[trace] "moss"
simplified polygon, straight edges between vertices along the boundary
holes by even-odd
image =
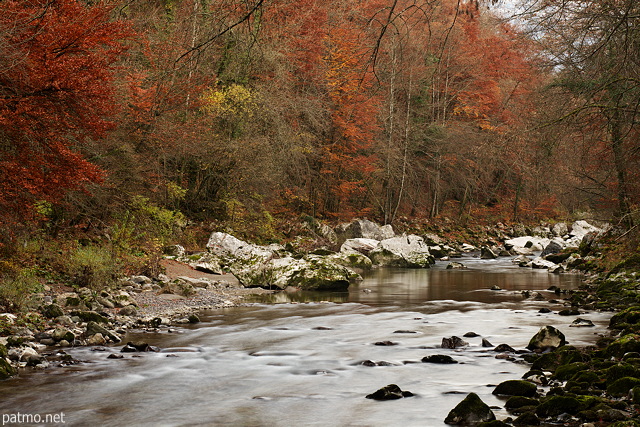
[[[585,409],[582,403],[577,398],[569,396],[552,396],[541,403],[536,410],[536,415],[544,418],[557,416],[566,413],[574,415]]]
[[[6,359],[2,358],[0,358],[0,380],[3,380],[11,377],[17,374],[17,369],[10,364]]]
[[[537,416],[533,413],[530,412],[526,412],[521,415],[513,421],[513,425],[518,426],[535,426],[540,425],[540,421]]]
[[[511,396],[505,403],[505,409],[511,410],[521,408],[527,406],[536,406],[540,403],[538,399],[531,398],[522,396]]]
[[[606,371],[606,379],[608,384],[612,383],[617,380],[624,377],[640,377],[640,370],[634,366],[627,363],[621,363],[610,367]]]
[[[620,358],[626,353],[633,352],[640,352],[640,336],[636,334],[627,334],[617,339],[606,348],[605,352],[606,356]]]
[[[108,319],[100,314],[96,312],[92,311],[76,311],[71,313],[72,316],[78,316],[82,321],[86,322],[93,321],[99,323],[108,323]]]
[[[558,380],[562,381],[566,381],[570,379],[575,375],[580,372],[588,369],[588,365],[583,362],[574,362],[576,363],[571,363],[564,365],[558,367],[555,372],[553,377]]]
[[[640,386],[640,379],[632,377],[624,377],[616,380],[607,386],[607,393],[614,397],[623,397],[628,395],[630,390],[635,387]]]

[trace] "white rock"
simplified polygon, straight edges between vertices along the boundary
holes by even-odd
[[[349,239],[344,242],[340,248],[340,252],[346,253],[357,252],[362,254],[367,255],[374,249],[379,246],[380,241],[374,239],[360,238],[356,238],[352,239]]]

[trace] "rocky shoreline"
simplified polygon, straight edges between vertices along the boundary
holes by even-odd
[[[257,247],[220,233],[211,236],[206,253],[187,254],[178,247],[162,261],[165,273],[155,278],[131,275],[111,290],[98,292],[87,289],[56,288],[44,290],[40,312],[28,314],[21,319],[9,313],[0,314],[0,325],[4,331],[0,340],[0,380],[16,375],[21,368],[45,369],[52,364],[76,363],[63,352],[69,346],[123,344],[123,351],[153,351],[146,343],[122,342],[127,332],[197,322],[199,311],[242,305],[247,296],[283,290],[298,275],[313,284],[308,289],[323,288],[322,281],[333,283],[357,279],[358,269],[389,265],[427,269],[435,257],[442,260],[455,259],[462,251],[477,251],[482,259],[509,256],[522,267],[549,269],[550,273],[560,273],[589,263],[592,251],[602,230],[584,223],[574,224],[572,228],[581,230],[572,234],[565,225],[541,230],[542,235],[516,237],[503,233],[499,243],[474,246],[465,242],[449,242],[434,235],[391,236],[390,231],[360,220],[342,229],[342,238],[331,236],[332,230],[316,229],[323,239],[334,244],[303,253],[295,247]],[[569,311],[602,310],[620,311],[611,320],[611,335],[602,339],[592,347],[580,348],[559,344],[519,351],[507,348],[504,353],[515,361],[531,364],[532,370],[521,380],[496,388],[502,396],[509,397],[504,406],[514,416],[500,421],[491,418],[491,408],[485,408],[477,396],[468,396],[447,418],[447,423],[489,426],[511,426],[557,424],[576,426],[640,426],[640,315],[639,278],[635,272],[623,270],[606,276],[592,275],[579,291],[555,290]],[[451,261],[450,268],[465,268],[462,264]],[[330,263],[330,269],[317,268],[322,263]],[[303,289],[307,282],[299,281],[294,284]],[[543,256],[533,257],[540,250]],[[277,281],[286,276],[288,281]]]

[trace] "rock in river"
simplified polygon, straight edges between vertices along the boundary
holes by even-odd
[[[526,348],[533,351],[542,351],[559,347],[565,345],[566,343],[565,335],[553,326],[543,326],[536,335],[532,338]]]
[[[399,399],[405,397],[409,397],[413,396],[413,393],[406,391],[402,391],[398,385],[394,384],[390,384],[380,389],[373,393],[366,396],[367,399],[382,400],[392,400]]]
[[[451,425],[474,425],[483,422],[487,422],[495,420],[495,416],[490,407],[481,400],[478,395],[474,393],[471,393],[453,409],[449,413],[444,422]]]

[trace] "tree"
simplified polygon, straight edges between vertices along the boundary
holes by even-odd
[[[548,117],[547,125],[563,125],[572,139],[565,142],[572,145],[577,141],[589,141],[589,145],[573,151],[580,154],[599,146],[605,149],[583,163],[584,156],[572,156],[574,163],[573,174],[578,180],[578,189],[592,199],[595,192],[601,209],[603,203],[616,204],[617,217],[632,225],[631,212],[638,203],[639,183],[637,174],[638,164],[638,111],[640,104],[640,83],[638,70],[640,63],[640,4],[632,0],[597,1],[593,0],[570,1],[527,1],[524,16],[546,52],[549,64],[555,75],[555,80],[549,87],[549,96],[556,100],[564,99],[564,109],[555,117]]]
[[[104,172],[83,156],[82,147],[88,140],[101,138],[113,125],[110,119],[117,110],[114,100],[114,84],[117,61],[126,49],[125,41],[134,35],[126,21],[110,21],[111,6],[100,4],[89,6],[76,0],[32,1],[5,0],[0,3],[0,168],[0,208],[3,212],[0,223],[31,218],[35,215],[34,204],[40,201],[57,203],[66,192],[83,188],[87,183],[101,181]]]

